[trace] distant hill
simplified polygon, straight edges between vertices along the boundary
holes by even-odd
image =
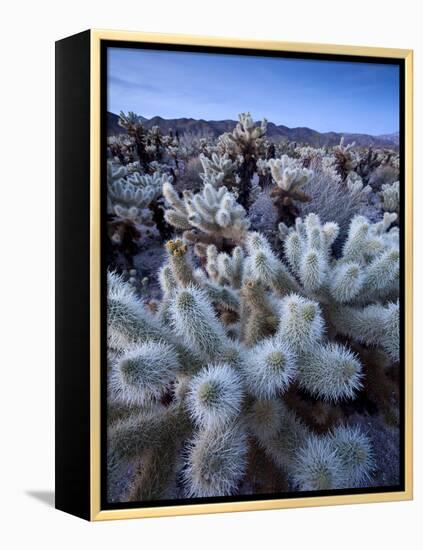
[[[399,132],[396,132],[391,134],[387,134],[376,136],[380,139],[388,141],[394,144],[394,145],[399,146]]]
[[[306,127],[291,128],[269,122],[267,129],[267,135],[275,141],[289,140],[307,144],[316,147],[337,145],[343,135],[346,143],[354,142],[360,146],[370,146],[386,148],[397,148],[399,141],[399,133],[380,136],[374,136],[365,134],[343,133],[332,132],[322,133]],[[156,116],[150,119],[141,117],[147,129],[158,125],[162,131],[167,133],[171,129],[181,135],[187,132],[197,134],[209,134],[216,138],[223,133],[233,131],[237,121],[231,120],[214,121],[198,120],[190,118],[166,119]],[[123,129],[118,124],[118,115],[107,112],[108,134],[122,133]]]

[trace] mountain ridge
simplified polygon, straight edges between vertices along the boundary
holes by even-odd
[[[307,127],[298,127],[292,128],[282,125],[277,125],[272,122],[268,122],[267,135],[276,141],[287,140],[303,143],[317,147],[337,145],[343,135],[346,143],[354,142],[359,146],[370,146],[386,148],[398,148],[399,140],[399,132],[375,136],[369,134],[332,132],[319,132]],[[231,132],[238,121],[228,119],[217,121],[210,121],[183,117],[176,119],[165,119],[159,116],[155,116],[150,119],[140,117],[145,127],[149,129],[153,126],[159,126],[163,132],[168,132],[170,128],[181,135],[187,132],[205,134],[211,134],[214,138],[225,132]],[[107,116],[107,129],[108,135],[125,132],[118,124],[119,116],[108,111]]]

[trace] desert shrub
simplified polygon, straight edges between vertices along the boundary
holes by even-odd
[[[373,189],[377,190],[381,189],[383,185],[389,184],[393,183],[399,179],[399,172],[398,167],[388,164],[386,165],[380,165],[371,175],[369,179],[369,183]]]
[[[203,173],[203,169],[201,161],[199,157],[193,157],[188,160],[184,165],[183,177],[182,178],[179,187],[190,190],[196,191],[200,189],[202,183],[201,174]]]
[[[339,237],[343,241],[347,233],[351,218],[360,213],[367,198],[367,193],[363,193],[361,188],[355,191],[346,184],[342,184],[334,171],[323,167],[312,164],[313,168],[313,172],[308,182],[303,189],[304,193],[309,197],[309,201],[301,203],[300,210],[301,216],[306,216],[311,213],[318,212],[322,222],[327,222],[332,221],[336,222],[340,229]]]
[[[201,154],[208,153],[210,147],[212,149],[214,140],[212,132],[202,131],[198,131],[194,132],[190,131],[185,131],[179,138],[179,146],[181,158],[189,159],[195,157],[197,157]]]

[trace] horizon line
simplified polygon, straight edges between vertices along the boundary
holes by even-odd
[[[342,131],[332,130],[323,132],[315,129],[310,126],[287,126],[282,123],[276,123],[269,119],[266,119],[268,123],[274,124],[276,127],[283,126],[291,130],[302,129],[306,129],[314,131],[322,135],[333,134],[342,134],[359,135],[375,137],[388,136],[399,134],[400,130],[399,129],[389,132],[385,132],[381,134],[371,134],[367,132],[360,132]],[[155,115],[149,118],[135,113],[136,114],[145,120],[150,121],[155,118],[160,118],[163,120],[181,120],[183,119],[209,123],[214,122],[234,122],[235,124],[239,122],[237,119],[228,118],[218,119],[208,119],[200,118],[200,119],[187,116],[169,118],[165,118],[160,115]],[[119,118],[120,115],[108,110],[107,112]],[[261,123],[260,119],[253,121],[256,123]]]

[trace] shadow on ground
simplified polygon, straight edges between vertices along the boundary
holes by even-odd
[[[25,494],[37,500],[50,507],[54,507],[55,503],[55,495],[54,491],[47,491],[39,490],[41,491],[32,490],[28,490]]]

